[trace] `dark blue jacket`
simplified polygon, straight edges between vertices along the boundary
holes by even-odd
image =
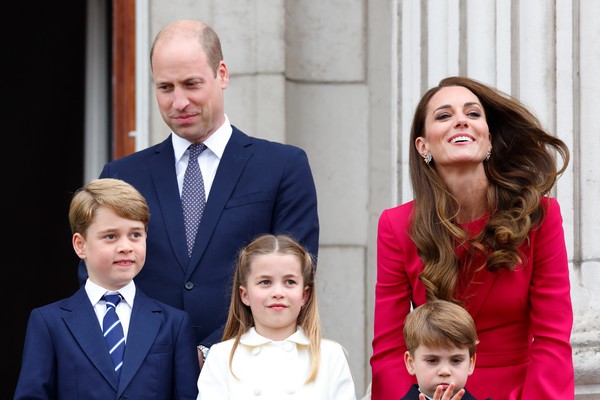
[[[174,153],[170,136],[161,143],[109,163],[104,168],[100,177],[118,178],[129,182],[143,194],[151,209],[147,241],[147,257],[144,267],[135,279],[136,284],[148,295],[173,306],[187,311],[191,318],[197,343],[209,346],[221,340],[230,302],[232,275],[238,251],[260,233],[288,233],[301,243],[317,258],[319,231],[316,189],[306,153],[298,147],[250,137],[233,127],[232,135],[225,149],[213,182],[196,238],[195,246],[190,259],[187,253],[182,207],[176,176]],[[79,269],[80,284],[84,283],[87,276],[85,266],[81,263]]]
[[[97,400],[118,399],[195,400],[197,395],[197,381],[199,374],[199,363],[189,316],[184,312],[149,298],[137,287],[131,316],[120,379],[118,379],[97,317],[83,285],[72,297],[32,310],[27,327],[21,369],[13,400],[28,399],[74,399]]]

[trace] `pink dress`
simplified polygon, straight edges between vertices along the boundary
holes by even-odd
[[[476,274],[472,283],[461,291],[460,295],[475,322],[480,342],[477,348],[477,360],[475,370],[468,380],[469,391],[477,398],[491,397],[495,400],[538,399],[555,399],[568,400],[574,398],[574,375],[570,337],[573,322],[568,263],[559,203],[553,198],[545,198],[541,201],[546,208],[546,216],[542,225],[531,232],[528,243],[522,245],[523,263],[514,271],[503,271],[492,273],[484,269]],[[426,301],[425,288],[417,277],[424,267],[417,253],[417,248],[408,235],[408,230],[413,201],[400,206],[386,210],[380,215],[377,242],[377,276],[375,304],[373,354],[370,360],[372,371],[372,400],[396,400],[402,397],[416,380],[408,374],[402,358],[406,348],[403,338],[404,318],[410,310],[411,300],[416,307]],[[474,234],[482,230],[488,216],[462,226]]]

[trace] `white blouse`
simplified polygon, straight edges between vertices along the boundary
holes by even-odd
[[[214,344],[211,348],[200,374],[198,381],[199,392],[197,400],[279,400],[289,399],[300,400],[356,400],[355,388],[344,349],[339,343],[323,338],[321,342],[321,358],[319,372],[315,381],[305,384],[310,367],[309,341],[300,326],[297,331],[284,341],[274,341],[261,336],[252,328],[242,336],[233,359],[233,371],[239,380],[234,377],[229,369],[229,356],[235,339]]]

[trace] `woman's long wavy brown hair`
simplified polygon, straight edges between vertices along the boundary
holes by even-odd
[[[517,99],[485,84],[469,78],[457,76],[443,79],[438,85],[425,93],[416,108],[411,129],[411,148],[409,156],[410,176],[415,200],[410,233],[425,267],[420,278],[426,288],[428,299],[440,299],[458,301],[454,296],[461,268],[485,268],[493,272],[503,269],[514,270],[523,260],[518,247],[526,241],[531,230],[540,224],[545,214],[540,202],[541,198],[548,194],[569,163],[569,150],[565,143],[545,130],[536,116]],[[425,120],[429,101],[440,89],[448,86],[463,86],[477,96],[485,112],[492,143],[491,157],[483,163],[489,186],[487,197],[489,209],[489,217],[484,230],[473,238],[455,221],[461,205],[449,191],[435,169],[435,160],[428,166],[422,159],[414,144],[417,137],[425,135]],[[459,260],[456,253],[457,247],[464,247],[468,259]],[[473,266],[476,254],[483,255],[486,264]],[[558,168],[555,156],[556,152],[562,157],[562,166]]]

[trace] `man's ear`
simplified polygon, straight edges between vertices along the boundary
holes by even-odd
[[[414,360],[412,356],[409,351],[405,351],[404,355],[404,359],[407,370],[408,371],[410,375],[415,375]]]
[[[221,89],[225,89],[228,87],[229,79],[229,75],[227,67],[223,60],[221,61],[219,65],[217,70],[217,74],[220,79],[221,83]]]

